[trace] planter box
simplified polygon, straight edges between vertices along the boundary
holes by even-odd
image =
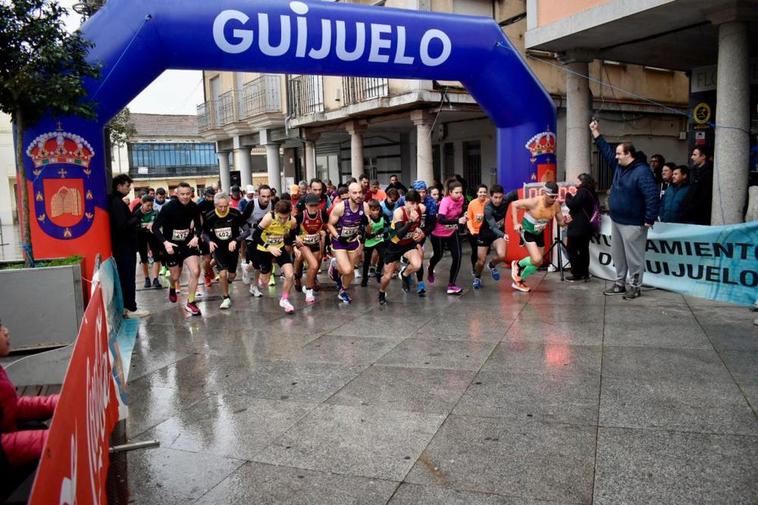
[[[76,339],[84,308],[81,269],[81,264],[63,266],[0,270],[0,317],[11,333],[11,346],[14,351],[65,345],[72,343]]]

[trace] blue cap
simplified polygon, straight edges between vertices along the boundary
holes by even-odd
[[[426,185],[425,181],[422,180],[412,181],[412,189],[417,190],[415,191],[425,190],[427,189],[427,185]]]

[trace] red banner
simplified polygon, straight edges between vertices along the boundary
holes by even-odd
[[[99,284],[86,309],[64,381],[60,398],[52,422],[29,501],[29,505],[70,505],[107,504],[106,481],[109,462],[109,437],[118,418],[118,404],[112,376],[108,344],[107,317]]]

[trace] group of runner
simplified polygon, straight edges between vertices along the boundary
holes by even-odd
[[[230,284],[236,277],[240,257],[245,258],[242,267],[243,280],[254,297],[262,297],[261,287],[270,284],[276,266],[283,277],[279,305],[287,313],[295,312],[290,296],[293,287],[305,294],[305,304],[314,304],[319,287],[317,276],[324,260],[329,258],[328,276],[335,284],[339,301],[351,304],[350,288],[359,264],[363,263],[361,285],[365,287],[374,278],[378,283],[378,302],[383,305],[387,303],[387,292],[393,277],[399,276],[404,293],[411,292],[415,276],[417,296],[426,296],[425,274],[430,285],[436,282],[435,270],[447,249],[452,257],[446,293],[457,296],[464,290],[456,283],[462,261],[462,235],[467,234],[472,248],[471,261],[474,289],[480,289],[482,272],[486,268],[494,281],[500,280],[498,266],[505,263],[508,238],[505,225],[506,211],[512,206],[513,224],[530,255],[511,263],[512,288],[522,292],[531,290],[523,281],[543,263],[545,226],[555,217],[563,227],[565,219],[560,210],[557,184],[546,183],[537,197],[519,200],[516,190],[506,194],[500,185],[478,186],[476,198],[467,204],[462,183],[456,180],[447,181],[445,196],[437,202],[423,181],[416,181],[402,196],[395,188],[388,188],[382,201],[371,199],[366,186],[356,181],[340,187],[335,198],[328,198],[324,182],[313,178],[306,193],[295,202],[284,198],[273,201],[271,188],[263,184],[240,213],[226,192],[207,192],[199,203],[193,202],[191,185],[182,182],[158,213],[152,207],[152,196],[146,195],[135,212],[140,213],[142,226],[140,251],[150,250],[154,260],[163,262],[170,272],[169,301],[176,304],[183,268],[188,272],[188,296],[185,308],[190,314],[199,315],[200,310],[195,301],[201,270],[205,270],[207,286],[216,276],[211,269],[215,267],[223,296],[220,309],[231,308]],[[428,237],[434,253],[424,269],[424,248]],[[151,282],[145,265],[146,287],[158,287],[155,272]],[[518,209],[524,209],[523,219],[518,223]],[[146,253],[141,253],[142,263],[146,264]]]

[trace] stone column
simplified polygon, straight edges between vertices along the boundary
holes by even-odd
[[[281,174],[279,150],[279,144],[265,144],[266,151],[267,171],[269,186],[276,188],[278,194],[284,191],[281,187]]]
[[[430,184],[434,178],[433,167],[433,155],[432,148],[431,129],[434,118],[430,114],[423,110],[411,111],[410,117],[416,128],[416,138],[417,158],[416,166],[417,180],[422,180]]]
[[[351,138],[351,175],[357,179],[364,173],[363,139],[363,135],[367,128],[367,125],[358,121],[354,121],[344,125]]]
[[[231,187],[230,168],[229,166],[228,151],[221,151],[217,153],[219,165],[219,175],[221,186],[222,191],[229,192]]]
[[[243,191],[246,185],[252,185],[252,162],[250,152],[250,148],[242,146],[240,137],[233,137],[233,149],[235,166],[240,172],[240,184]]]
[[[316,155],[315,140],[305,140],[305,150],[304,154],[305,162],[305,177],[307,181],[310,181],[311,179],[316,177]]]
[[[561,59],[563,63],[567,68],[566,77],[567,100],[566,105],[566,143],[565,180],[570,182],[575,180],[579,174],[591,171],[590,151],[591,147],[591,133],[588,127],[591,120],[591,94],[588,80],[585,76],[589,73],[588,62],[593,59],[586,51],[580,50],[567,52]]]
[[[278,194],[280,194],[285,191],[281,186],[281,169],[279,151],[279,144],[272,141],[271,136],[271,132],[267,130],[260,130],[259,135],[261,145],[264,145],[266,150],[266,156],[268,183],[269,185],[277,190]]]
[[[743,211],[747,195],[750,144],[749,137],[749,112],[750,94],[749,71],[750,50],[747,21],[734,21],[747,18],[740,16],[719,24],[719,46],[718,50],[716,123],[714,157],[714,171],[711,224],[716,225],[740,223],[744,221]]]

